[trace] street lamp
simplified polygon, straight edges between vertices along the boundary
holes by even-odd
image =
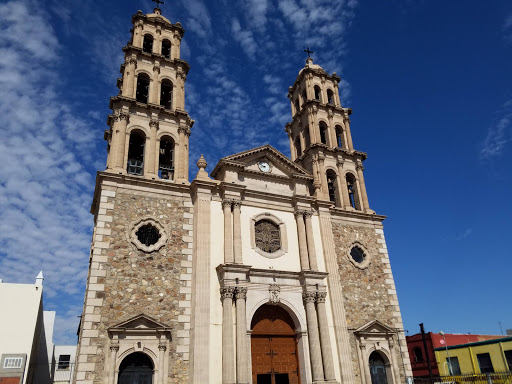
[[[448,348],[446,341],[445,334],[442,330],[438,333],[443,337],[446,350],[447,356],[447,361],[449,373],[450,376],[453,376],[453,372],[451,364],[451,361],[449,353]]]

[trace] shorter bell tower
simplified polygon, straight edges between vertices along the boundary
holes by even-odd
[[[292,121],[286,125],[285,129],[289,136],[291,156],[292,160],[312,173],[314,177],[313,187],[315,196],[331,201],[338,208],[351,211],[359,211],[367,213],[374,213],[369,206],[363,174],[363,162],[367,157],[366,153],[355,150],[353,145],[350,126],[351,108],[342,108],[340,99],[338,85],[341,78],[335,73],[330,75],[318,65],[313,63],[313,59],[308,56],[305,67],[301,69],[293,85],[289,88],[288,97],[291,103]]]
[[[181,183],[188,183],[188,170],[189,138],[194,122],[185,110],[185,83],[190,64],[180,58],[180,45],[184,32],[180,23],[173,24],[161,14],[161,10],[157,7],[152,14],[144,14],[139,10],[132,18],[131,39],[123,49],[125,58],[120,70],[122,77],[116,82],[120,93],[109,101],[112,111],[107,120],[110,129],[106,131],[104,137],[108,143],[107,172],[139,176],[149,179],[169,180]]]

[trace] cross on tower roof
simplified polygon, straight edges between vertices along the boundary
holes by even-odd
[[[159,0],[151,0],[154,1],[157,5],[157,7],[158,9],[160,4],[164,4],[164,2]]]
[[[306,50],[303,51],[306,52],[308,54],[308,58],[311,56],[309,55],[315,52],[311,51],[310,50],[308,46]],[[152,0],[154,1],[156,0]]]

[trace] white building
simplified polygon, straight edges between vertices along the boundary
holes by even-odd
[[[44,384],[51,382],[51,365],[53,353],[53,345],[52,341],[55,312],[43,311],[43,276],[41,271],[36,279],[35,284],[19,284],[3,283],[0,279],[0,379],[19,379],[18,384],[29,384],[33,383]]]
[[[55,345],[54,350],[54,357],[53,372],[52,376],[54,384],[61,384],[70,383],[73,375],[75,365],[76,345]]]

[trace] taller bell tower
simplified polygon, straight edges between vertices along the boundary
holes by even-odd
[[[339,94],[338,85],[341,78],[335,73],[330,75],[318,65],[313,63],[313,59],[308,57],[305,67],[301,69],[293,85],[289,88],[288,95],[291,103],[292,115],[292,121],[286,125],[285,129],[289,136],[291,159],[313,174],[314,178],[313,187],[315,196],[321,198],[330,200],[336,207],[346,210],[374,213],[369,206],[363,174],[363,162],[367,157],[366,153],[355,150],[352,140],[350,122],[351,108],[342,108]]]
[[[185,109],[185,99],[184,88],[189,65],[186,61],[180,59],[180,44],[184,31],[180,23],[173,24],[166,18],[162,16],[160,8],[155,8],[153,13],[145,15],[139,10],[132,18],[131,39],[123,49],[125,58],[120,70],[122,77],[118,80],[119,94],[111,98],[110,105],[112,112],[107,122],[110,127],[105,133],[105,138],[108,142],[107,171],[119,174],[129,174],[151,179],[171,180],[181,183],[188,182],[188,159],[189,145],[188,141],[193,123]]]

